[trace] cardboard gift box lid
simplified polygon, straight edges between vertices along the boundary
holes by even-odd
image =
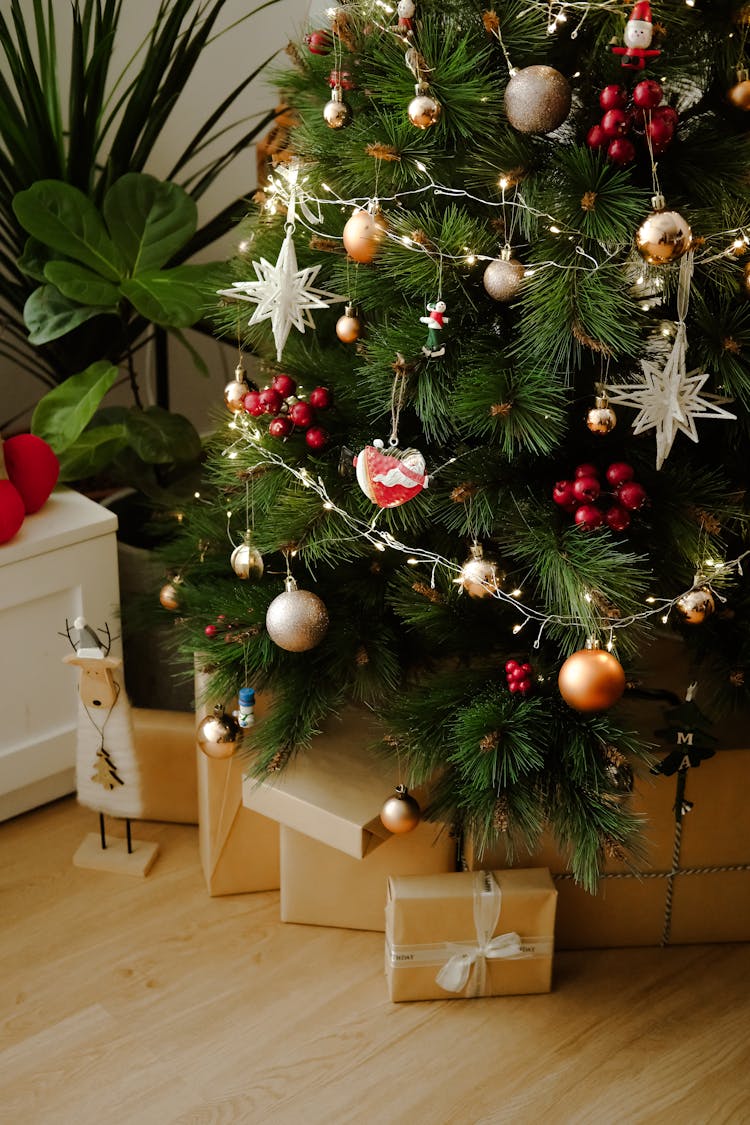
[[[547,869],[535,868],[389,878],[386,911],[386,971],[391,999],[397,1001],[477,995],[501,995],[545,992],[550,990],[557,892]]]
[[[246,778],[243,785],[243,804],[250,809],[359,860],[391,835],[379,819],[380,809],[397,784],[396,764],[382,760],[370,748],[382,732],[375,717],[351,707],[329,722],[308,751],[299,755],[280,772],[268,780]]]

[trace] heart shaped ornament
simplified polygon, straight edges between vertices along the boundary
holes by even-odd
[[[359,485],[371,501],[383,509],[399,506],[410,500],[428,486],[429,478],[425,471],[425,461],[423,455],[416,449],[400,450],[393,448],[384,453],[384,443],[377,439],[373,444],[365,447],[353,459]]]

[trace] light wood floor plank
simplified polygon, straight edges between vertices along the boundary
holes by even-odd
[[[95,828],[95,817],[68,798],[0,826],[0,959],[4,1003],[0,1012],[0,1122],[16,1125],[281,1125],[423,1125],[750,1125],[750,946],[726,945],[558,954],[555,991],[549,996],[391,1005],[387,1000],[382,969],[382,935],[279,924],[277,893],[209,899],[199,866],[196,829],[177,825],[135,825],[136,836],[159,841],[162,853],[145,881],[72,868],[72,856],[84,835]]]

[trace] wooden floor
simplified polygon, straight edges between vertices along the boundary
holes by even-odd
[[[391,1005],[386,998],[382,970],[383,935],[279,924],[277,893],[209,899],[198,863],[196,828],[172,825],[136,824],[136,835],[161,842],[161,855],[147,880],[76,869],[70,859],[95,819],[67,798],[0,826],[2,885],[0,935],[0,1122],[21,1125],[224,1125],[235,1123],[474,1125],[481,1123],[600,1125],[642,1123],[709,1125],[750,1122],[750,945],[558,954],[555,992],[547,996]]]

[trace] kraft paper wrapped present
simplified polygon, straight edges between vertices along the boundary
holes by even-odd
[[[299,755],[281,771],[265,780],[246,778],[243,787],[243,800],[246,808],[278,822],[356,859],[362,859],[392,835],[382,824],[379,815],[383,803],[393,792],[398,779],[396,765],[377,756],[372,748],[382,734],[382,728],[370,713],[351,707],[343,710],[340,716],[332,717],[308,751]]]
[[[412,832],[399,836],[393,836],[360,860],[284,826],[281,830],[281,919],[285,922],[381,931],[385,928],[384,913],[388,876],[454,872],[456,864],[456,841],[443,826],[422,821]]]
[[[550,992],[554,938],[554,928],[557,893],[548,871],[538,868],[392,877],[388,881],[385,951],[389,996],[392,1001],[459,998],[540,993]]]
[[[196,772],[193,767],[195,750],[194,720],[192,713],[132,708],[132,715],[135,743],[135,754],[139,770],[143,809],[139,819],[194,824],[198,824],[198,800]]]

